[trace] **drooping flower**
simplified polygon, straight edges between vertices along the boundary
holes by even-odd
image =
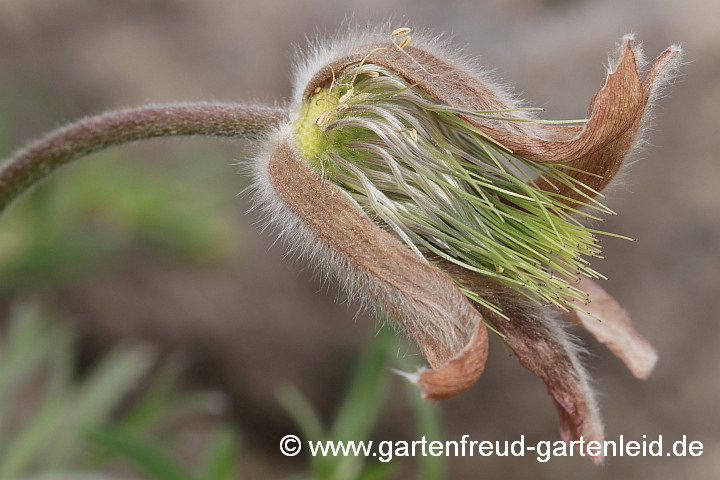
[[[266,136],[262,153],[253,164],[255,199],[288,245],[337,279],[351,295],[388,314],[417,343],[431,367],[408,375],[430,400],[449,398],[469,388],[483,372],[488,352],[488,328],[497,333],[527,368],[544,381],[557,408],[563,439],[602,440],[604,428],[576,346],[564,330],[563,314],[584,326],[625,362],[636,377],[647,378],[657,358],[653,349],[633,328],[625,311],[592,280],[603,277],[588,262],[602,253],[596,237],[605,233],[589,228],[583,221],[614,213],[598,199],[642,134],[652,100],[679,62],[680,48],[670,47],[652,62],[643,78],[637,71],[646,67],[632,37],[624,38],[603,86],[592,99],[586,120],[570,122],[543,121],[499,87],[475,64],[450,53],[451,47],[428,35],[402,28],[363,30],[315,46],[298,64],[291,109],[222,104],[182,104],[149,106],[92,117],[60,129],[20,151],[0,170],[0,209],[58,167],[91,152],[114,145],[165,135]]]
[[[383,34],[363,35],[336,42],[329,52],[319,46],[301,65],[289,122],[273,133],[267,150],[254,167],[259,201],[288,242],[335,275],[348,291],[391,314],[419,345],[432,368],[408,375],[430,400],[446,399],[467,389],[482,374],[487,356],[487,326],[500,335],[523,365],[544,381],[558,410],[563,439],[603,440],[603,430],[594,396],[573,341],[564,330],[563,313],[578,321],[623,360],[637,377],[646,379],[655,364],[656,353],[631,325],[628,316],[592,279],[604,278],[590,266],[589,258],[599,256],[598,233],[581,222],[612,212],[597,199],[619,169],[641,133],[653,97],[679,60],[679,49],[671,46],[652,63],[643,79],[639,74],[642,56],[631,36],[625,37],[603,87],[591,101],[587,119],[581,122],[551,122],[539,120],[474,66],[447,53],[448,47],[434,40],[412,39],[404,32],[404,41]]]

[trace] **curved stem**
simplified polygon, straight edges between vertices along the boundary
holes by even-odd
[[[208,136],[255,138],[270,127],[286,119],[287,111],[278,108],[219,103],[179,103],[162,105],[151,105],[115,111],[85,118],[56,130],[18,151],[0,167],[0,215],[11,202],[38,182],[44,179],[61,166],[81,157],[112,146],[158,137],[203,135]]]

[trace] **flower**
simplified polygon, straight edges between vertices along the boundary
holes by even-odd
[[[254,164],[257,205],[262,206],[286,242],[343,284],[349,294],[391,315],[419,346],[432,368],[405,375],[420,387],[428,400],[446,399],[467,390],[483,372],[488,352],[488,327],[498,333],[517,356],[521,364],[544,381],[558,411],[564,440],[603,440],[603,428],[594,394],[580,360],[579,348],[564,329],[563,314],[580,323],[624,361],[636,377],[647,378],[658,357],[653,349],[633,328],[625,311],[591,279],[603,278],[586,259],[600,254],[596,232],[579,221],[612,212],[596,199],[613,178],[641,135],[653,100],[680,60],[680,48],[672,46],[653,61],[643,79],[639,74],[643,57],[631,35],[624,38],[604,85],[590,103],[588,119],[577,123],[540,121],[473,64],[448,53],[451,47],[421,35],[411,37],[407,28],[400,35],[364,33],[335,41],[329,49],[320,44],[300,65],[289,121],[272,133],[266,150]]]
[[[0,211],[58,167],[102,148],[156,137],[190,135],[264,138],[264,148],[252,166],[255,201],[289,247],[338,280],[350,295],[391,316],[421,349],[431,368],[406,374],[430,401],[452,397],[471,387],[483,372],[488,354],[488,328],[495,332],[513,350],[522,365],[544,381],[558,411],[564,440],[603,440],[603,428],[595,398],[580,359],[580,349],[566,332],[563,315],[582,325],[624,361],[635,377],[647,379],[658,357],[653,349],[633,328],[627,314],[593,279],[603,278],[587,260],[602,253],[596,237],[604,234],[582,223],[613,212],[597,200],[641,139],[651,105],[680,62],[681,50],[673,45],[651,62],[643,78],[637,71],[646,67],[632,35],[624,38],[605,82],[590,103],[588,118],[576,122],[538,120],[533,108],[524,108],[474,63],[453,53],[453,47],[426,33],[416,33],[406,26],[391,32],[383,27],[356,31],[327,43],[320,42],[298,64],[291,109],[218,103],[152,105],[90,117],[61,128],[18,151],[0,169]]]

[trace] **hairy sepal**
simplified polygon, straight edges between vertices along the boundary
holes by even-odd
[[[600,342],[625,363],[627,367],[636,378],[647,379],[651,373],[658,359],[657,353],[649,342],[634,329],[629,315],[625,309],[594,281],[586,277],[582,277],[575,285],[588,294],[588,302],[583,304],[576,303],[570,318],[581,325],[587,330]]]
[[[565,329],[557,311],[549,307],[543,307],[520,296],[516,291],[488,278],[475,274],[445,261],[440,266],[466,288],[491,301],[502,309],[504,317],[478,305],[479,310],[502,336],[521,364],[544,382],[558,412],[561,438],[566,441],[578,440],[583,437],[586,446],[589,441],[604,441],[604,429],[594,391],[581,361],[582,351]],[[601,463],[604,458],[595,456],[591,459],[596,463]]]
[[[266,211],[267,219],[289,246],[331,275],[347,290],[351,297],[358,297],[368,305],[388,313],[418,344],[433,370],[417,372],[417,383],[428,398],[445,398],[456,395],[470,387],[482,373],[487,356],[487,330],[480,314],[458,288],[452,278],[420,258],[393,236],[372,222],[335,186],[323,180],[295,150],[288,125],[271,135],[267,149],[255,163],[256,203]]]
[[[568,174],[587,187],[580,189],[572,185],[549,182],[541,175],[532,181],[539,187],[562,197],[570,205],[584,202],[606,187],[618,172],[647,119],[648,107],[664,82],[671,78],[681,59],[682,53],[679,47],[671,46],[655,59],[644,79],[640,77],[638,59],[643,56],[631,35],[623,38],[619,57],[613,64],[604,85],[591,100],[588,113],[588,122],[584,125],[550,124],[525,121],[532,118],[528,112],[510,112],[502,116],[514,117],[520,121],[487,119],[467,116],[468,120],[514,155],[536,162],[567,165]],[[517,108],[517,102],[486,75],[443,58],[425,49],[409,46],[402,51],[392,48],[375,51],[367,57],[366,62],[386,67],[402,75],[411,83],[449,106],[470,111],[489,111]],[[388,42],[378,41],[370,44],[360,44],[337,51],[341,56],[326,59],[328,63],[316,70],[302,92],[302,101],[306,101],[317,86],[328,85],[334,74],[362,60],[371,50],[388,46]]]

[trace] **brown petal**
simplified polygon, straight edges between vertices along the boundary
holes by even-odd
[[[605,85],[593,98],[590,104],[587,124],[583,127],[564,124],[559,125],[489,120],[467,118],[491,137],[512,151],[514,155],[540,162],[564,164],[587,172],[591,175],[569,170],[565,172],[597,191],[603,189],[618,171],[641,126],[647,104],[668,71],[678,65],[681,50],[671,46],[654,61],[646,78],[642,80],[638,73],[632,37],[625,37],[622,54],[614,71],[608,75]],[[375,51],[365,61],[386,67],[400,74],[432,96],[451,106],[471,110],[499,110],[511,107],[499,91],[485,80],[424,50],[408,46],[404,53],[395,49]],[[356,53],[336,60],[316,73],[305,90],[305,99],[309,98],[315,88],[330,82],[332,74],[360,61],[368,51],[384,44],[375,44],[356,49]],[[567,197],[575,201],[583,199],[583,195],[563,184],[552,185],[540,177],[535,180],[539,187]],[[593,196],[592,191],[585,191],[586,195]]]
[[[421,369],[415,375],[410,377],[423,392],[425,400],[436,401],[451,398],[466,390],[475,383],[483,371],[488,355],[488,338],[487,329],[484,323],[480,321],[473,336],[468,344],[460,353],[451,359],[444,365],[435,370]]]
[[[289,242],[316,245],[310,255],[319,255],[328,267],[334,271],[339,281],[363,296],[395,318],[416,341],[433,368],[442,368],[442,372],[432,376],[431,396],[441,389],[443,397],[455,395],[467,389],[482,373],[487,355],[487,332],[481,316],[448,275],[420,259],[398,240],[368,219],[337,188],[320,178],[294,149],[287,137],[277,142],[261,175],[281,204],[279,208],[289,209],[291,215],[284,218],[290,229]]]
[[[644,80],[640,79],[632,37],[626,37],[623,42],[622,53],[613,72],[608,75],[605,84],[595,95],[591,101],[588,115],[589,121],[582,132],[570,140],[545,142],[543,148],[550,150],[547,155],[536,158],[537,160],[567,165],[581,171],[566,171],[571,176],[590,188],[581,190],[590,197],[605,188],[619,171],[643,124],[652,93],[659,87],[658,80],[665,77],[668,70],[675,68],[680,58],[680,50],[675,47],[668,48],[653,62]],[[584,196],[568,186],[550,182],[539,176],[535,181],[537,186],[547,191],[554,192],[576,201],[583,201]],[[550,131],[554,126],[545,129]]]
[[[505,337],[505,341],[518,358],[522,365],[544,381],[549,393],[552,397],[559,416],[561,437],[566,441],[579,440],[582,436],[585,442],[594,441],[602,442],[604,438],[603,428],[595,398],[577,354],[576,347],[561,326],[554,323],[558,320],[550,316],[529,317],[525,316],[514,316],[509,320],[496,315],[491,320],[495,328]],[[593,461],[602,461],[602,457],[593,457]]]
[[[570,318],[582,325],[612,352],[622,360],[634,376],[641,379],[647,379],[653,369],[658,357],[656,352],[650,344],[633,327],[628,313],[606,292],[595,282],[585,276],[575,285],[589,295],[589,303],[584,305],[578,303]]]
[[[494,281],[447,262],[438,264],[462,285],[498,306],[510,319],[505,318],[480,306],[478,308],[489,321],[504,337],[505,342],[513,351],[522,365],[544,381],[558,411],[561,436],[565,441],[578,440],[582,436],[586,442],[595,440],[602,442],[604,437],[603,428],[593,391],[590,387],[587,376],[578,356],[578,349],[561,326],[560,321],[552,310],[532,303],[513,290]],[[602,457],[593,457],[593,461],[601,463]]]

